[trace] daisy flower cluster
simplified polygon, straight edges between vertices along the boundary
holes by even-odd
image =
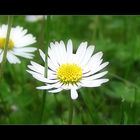
[[[37,48],[33,47],[26,47],[36,42],[36,38],[31,34],[27,34],[27,29],[23,29],[23,27],[18,26],[16,27],[11,28],[10,36],[8,44],[8,48],[7,55],[6,57],[9,63],[13,63],[14,64],[19,63],[21,62],[19,58],[17,56],[23,57],[25,58],[32,59],[34,55],[31,53],[37,50]],[[3,58],[4,50],[4,46],[6,41],[6,37],[8,26],[9,25],[1,25],[0,28],[0,63],[2,62]]]
[[[82,87],[98,87],[105,83],[109,81],[110,80],[106,78],[102,78],[109,72],[107,71],[100,72],[102,69],[106,67],[109,63],[110,62],[106,62],[102,63],[103,61],[102,57],[104,53],[100,52],[93,54],[95,47],[94,45],[90,45],[89,46],[87,42],[82,42],[79,46],[75,54],[73,51],[73,45],[71,40],[68,40],[67,44],[65,45],[63,41],[57,42],[51,42],[49,47],[48,48],[48,52],[47,57],[46,56],[42,50],[39,50],[40,55],[44,62],[45,64],[46,62],[45,58],[47,58],[47,63],[48,67],[47,72],[47,77],[43,76],[45,75],[45,67],[35,62],[31,61],[31,65],[28,65],[29,70],[26,71],[31,74],[34,78],[44,83],[45,85],[36,88],[42,90],[47,90],[51,93],[55,93],[59,92],[63,90],[70,90],[70,94],[72,99],[76,99],[78,98],[78,94],[77,90],[81,88]],[[15,63],[13,64],[19,63],[21,62],[19,58],[16,56],[20,56],[25,58],[32,59],[34,55],[33,52],[37,50],[38,49],[34,47],[30,47],[28,46],[36,42],[36,38],[31,34],[27,34],[27,29],[23,29],[23,27],[18,26],[16,27],[12,27],[11,29],[10,36],[8,44],[8,49],[6,57],[9,63]],[[9,25],[1,25],[0,28],[0,63],[3,61],[4,47],[6,41],[6,37],[8,26]]]
[[[75,54],[73,51],[73,45],[71,40],[68,40],[67,44],[65,45],[63,41],[57,42],[51,42],[49,48],[48,47],[47,64],[48,64],[47,77],[44,76],[45,71],[45,67],[35,62],[31,61],[31,65],[28,65],[29,70],[26,71],[31,74],[33,77],[42,82],[46,85],[38,87],[36,88],[42,90],[47,90],[51,93],[55,93],[59,92],[63,90],[70,90],[70,94],[72,99],[76,99],[78,98],[78,94],[77,90],[81,88],[82,87],[98,87],[105,83],[109,81],[110,80],[106,78],[102,78],[107,74],[108,71],[99,72],[109,64],[109,62],[106,62],[102,63],[103,61],[102,57],[104,53],[100,52],[93,54],[95,47],[96,46],[90,45],[89,44],[89,47],[87,42],[82,42],[79,46]],[[44,62],[46,62],[45,59],[45,55],[42,50],[39,50],[40,55]]]

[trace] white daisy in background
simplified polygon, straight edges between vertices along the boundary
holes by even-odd
[[[10,36],[8,45],[7,56],[6,56],[8,61],[10,62],[8,63],[20,63],[20,61],[18,57],[15,56],[20,56],[25,58],[32,59],[34,55],[31,53],[34,52],[36,49],[37,51],[37,48],[31,47],[25,47],[32,44],[36,42],[36,38],[31,34],[27,34],[27,29],[23,29],[23,27],[18,26],[14,28],[11,28]],[[6,39],[7,29],[8,29],[8,25],[4,25],[0,26],[0,63],[2,62],[4,50],[4,47]]]
[[[25,20],[29,22],[36,22],[43,19],[43,15],[27,15],[26,17],[25,15]],[[47,16],[45,16],[45,19],[47,19]]]
[[[65,45],[63,41],[52,43],[50,43],[50,47],[48,49],[48,61],[47,59],[48,65],[48,75],[46,79],[44,76],[44,72],[45,68],[41,65],[35,62],[31,61],[31,65],[27,65],[30,70],[27,70],[34,78],[45,83],[45,86],[36,87],[38,88],[36,89],[47,90],[49,91],[47,92],[55,93],[59,92],[63,90],[70,90],[72,100],[73,99],[77,99],[78,95],[77,90],[78,89],[82,87],[98,87],[105,83],[109,81],[108,79],[102,77],[107,74],[108,71],[100,72],[99,71],[106,67],[109,63],[109,62],[102,63],[103,59],[101,59],[104,53],[100,52],[99,52],[93,55],[93,52],[95,47],[92,45],[88,46],[87,42],[82,42],[79,47],[76,53],[74,55],[73,51],[73,47],[72,42],[73,41],[69,40],[65,48]],[[44,62],[45,62],[45,55],[40,49],[39,51],[41,56]]]

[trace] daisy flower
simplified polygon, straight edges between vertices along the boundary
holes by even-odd
[[[9,63],[20,63],[20,59],[16,56],[20,56],[25,58],[32,59],[34,55],[31,53],[33,52],[37,49],[33,47],[25,47],[32,44],[36,42],[36,38],[31,34],[27,34],[27,29],[23,29],[23,27],[17,26],[18,27],[11,28],[10,36],[8,44],[7,56],[6,57]],[[0,63],[2,62],[4,50],[5,40],[6,42],[6,37],[8,26],[9,25],[4,25],[0,26]]]
[[[47,90],[51,93],[55,93],[59,92],[63,90],[70,90],[71,97],[72,99],[76,99],[78,98],[78,94],[77,90],[81,88],[82,87],[98,87],[105,83],[109,81],[107,78],[102,78],[103,76],[107,74],[108,71],[100,72],[99,71],[106,67],[109,63],[110,62],[106,62],[102,63],[103,59],[102,60],[103,53],[99,52],[93,55],[94,50],[95,46],[91,45],[89,47],[87,42],[82,42],[79,47],[75,54],[74,52],[73,54],[73,48],[72,41],[68,40],[66,47],[63,41],[52,43],[51,41],[50,46],[48,49],[48,55],[47,60],[48,64],[47,77],[48,78],[44,77],[44,72],[45,68],[41,65],[35,62],[31,61],[31,65],[27,65],[30,70],[27,70],[33,77],[40,81],[45,83],[45,86],[41,86],[36,88],[42,90]],[[39,51],[40,55],[44,62],[45,62],[45,55],[40,49]]]
[[[25,17],[25,20],[29,22],[36,22],[43,19],[43,15],[29,15]],[[45,16],[45,19],[47,19],[47,16]]]

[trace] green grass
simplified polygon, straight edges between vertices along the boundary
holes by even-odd
[[[87,41],[91,45],[96,45],[95,52],[103,51],[104,55],[104,61],[109,61],[110,63],[106,69],[110,72],[106,75],[110,80],[109,82],[97,88],[83,88],[78,91],[79,95],[79,98],[73,102],[74,109],[73,116],[73,124],[140,124],[140,86],[139,88],[140,82],[140,16],[51,16],[51,28],[49,29],[50,35],[50,41],[58,41],[62,40],[66,43],[68,39],[72,39],[74,46],[75,52],[82,41]],[[12,64],[6,62],[3,80],[0,84],[0,94],[3,98],[0,102],[0,124],[38,124],[40,116],[42,103],[42,98],[43,92],[35,89],[35,87],[40,86],[42,83],[34,79],[31,75],[26,72],[27,66],[30,61],[21,57],[22,61],[21,64],[12,65]],[[68,124],[69,108],[69,103],[65,91],[57,94],[47,94],[43,120],[42,121],[43,124]],[[41,21],[33,23],[29,23],[25,21],[25,16],[14,16],[13,22],[13,26],[19,25],[28,29],[28,32],[33,34],[37,39],[39,41],[41,34]],[[47,33],[45,29],[45,39],[44,46],[39,45],[39,43],[32,45],[45,51],[47,47]],[[33,61],[43,64],[38,52],[36,50]],[[7,24],[7,16],[1,16],[0,20],[0,24]],[[3,105],[3,101],[5,103],[7,110]],[[16,110],[12,109],[16,106]]]

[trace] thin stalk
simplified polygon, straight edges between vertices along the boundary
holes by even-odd
[[[134,92],[135,92],[134,96],[134,100],[132,110],[133,117],[132,115],[133,121],[132,123],[135,124],[136,123],[135,119],[136,121],[136,104],[137,94],[137,90],[138,89],[134,88]]]
[[[81,97],[81,98],[87,109],[89,115],[93,122],[94,123],[95,114],[94,116],[94,114],[91,110],[87,101],[89,99],[85,99],[83,96],[84,93],[83,90],[79,89],[81,90],[79,90],[81,94],[80,93]],[[96,111],[94,107],[95,113]]]
[[[71,98],[69,96],[69,111],[68,124],[72,124],[73,116],[73,109],[74,105],[73,107],[73,102]]]
[[[40,22],[41,26],[39,38],[38,45],[40,48],[41,49],[43,49],[44,45],[44,41],[45,33],[45,23],[46,19],[45,21],[45,16],[42,17],[44,18],[40,21],[41,23]]]
[[[121,110],[120,123],[121,124],[127,124],[128,122],[128,106],[124,99],[122,99],[121,102],[121,109],[119,110]]]
[[[94,23],[95,21],[94,26],[93,35],[94,41],[97,41],[97,34],[99,27],[99,17],[100,16],[96,15],[95,15],[94,19],[95,17]]]
[[[45,55],[46,53],[45,58],[46,56],[45,61],[45,68],[44,77],[47,77],[48,64],[47,61],[48,47],[50,39],[50,25],[51,19],[50,21],[50,16],[48,15],[47,17],[46,28],[47,26],[46,31],[46,37],[47,35],[46,42],[46,48]],[[42,104],[40,118],[40,123],[42,123],[44,114],[45,107],[46,101],[46,97],[47,91],[44,90],[43,93],[42,100]],[[45,19],[45,15],[43,19],[44,21]],[[45,28],[45,23],[44,25],[44,30]],[[43,42],[45,40],[42,40],[42,44]],[[45,37],[45,34],[44,35]]]
[[[46,91],[43,91],[42,99],[42,103],[40,117],[40,123],[42,123],[43,119],[44,112],[46,100]]]
[[[121,113],[120,120],[120,124],[124,124],[124,101],[122,102],[121,100],[121,106],[120,107]]]
[[[115,78],[116,78],[121,81],[132,86],[136,88],[139,88],[139,86],[130,81],[127,80],[115,74],[111,73],[109,75]]]

